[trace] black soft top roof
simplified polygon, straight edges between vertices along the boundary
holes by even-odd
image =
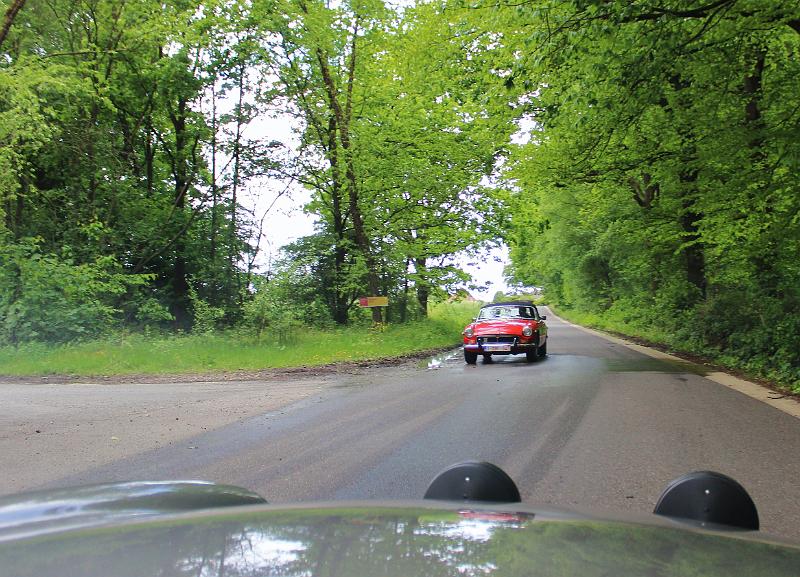
[[[480,308],[485,308],[497,306],[536,306],[532,300],[513,300],[515,301],[510,301],[490,303],[483,306]]]

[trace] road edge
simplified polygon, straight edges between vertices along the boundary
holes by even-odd
[[[790,396],[784,396],[777,392],[764,386],[721,371],[713,371],[703,377],[775,408],[795,418],[800,419],[800,403]],[[624,339],[610,334],[573,323],[557,315],[551,308],[547,307],[550,315],[567,325],[587,333],[621,345],[652,358],[674,361],[685,363],[685,359],[642,345]]]

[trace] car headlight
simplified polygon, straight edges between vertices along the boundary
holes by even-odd
[[[468,326],[464,331],[464,333],[463,333],[466,337],[471,338],[474,336],[474,331],[472,327],[470,326]]]
[[[525,326],[522,330],[523,337],[524,336],[529,337],[533,334],[533,330],[531,326]]]

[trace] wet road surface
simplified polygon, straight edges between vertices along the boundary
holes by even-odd
[[[416,365],[382,368],[338,377],[298,401],[269,412],[252,411],[249,417],[75,473],[42,478],[38,486],[59,486],[111,480],[197,478],[244,486],[262,494],[272,503],[302,500],[421,497],[433,475],[452,463],[464,460],[487,460],[502,466],[515,480],[526,503],[650,512],[663,487],[672,479],[692,470],[713,469],[735,477],[749,490],[761,512],[763,530],[800,541],[800,420],[702,377],[704,367],[649,358],[620,344],[587,333],[549,315],[549,357],[531,364],[522,356],[498,357],[495,362],[466,366],[459,351]]]

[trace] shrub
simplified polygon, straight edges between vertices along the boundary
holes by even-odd
[[[113,257],[100,257],[91,263],[75,264],[68,255],[69,251],[64,249],[61,255],[40,253],[40,239],[30,238],[15,243],[0,245],[0,340],[9,343],[32,341],[64,342],[91,336],[101,335],[115,325],[120,311],[115,305],[117,299],[131,288],[142,285],[150,280],[150,275],[125,275]]]

